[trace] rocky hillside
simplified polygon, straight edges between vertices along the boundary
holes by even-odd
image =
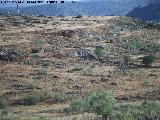
[[[71,103],[77,99],[85,96],[94,91],[102,92],[108,90],[112,91],[118,105],[126,105],[130,106],[135,105],[133,108],[141,104],[144,100],[153,101],[160,101],[160,51],[159,47],[160,41],[160,29],[159,27],[134,18],[114,16],[102,17],[89,17],[83,16],[79,18],[75,17],[45,17],[23,16],[13,16],[9,17],[1,16],[0,19],[0,96],[0,107],[3,111],[0,115],[0,117],[6,117],[7,119],[24,120],[56,119],[59,120],[65,119],[70,120],[77,119],[88,120],[102,118],[96,114],[94,114],[94,109],[91,113],[73,110],[71,107]],[[158,112],[156,112],[155,117],[159,118],[160,117]],[[146,117],[144,113],[143,115],[144,119]],[[158,107],[156,111],[160,111]]]

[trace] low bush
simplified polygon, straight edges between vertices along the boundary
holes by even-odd
[[[41,69],[36,71],[37,73],[37,75],[47,75],[48,73],[48,69],[47,68],[43,68]]]
[[[139,38],[135,38],[137,39],[134,39],[130,41],[129,40],[126,44],[128,50],[131,51],[137,50],[141,48],[143,48],[143,44],[140,40],[136,40]]]
[[[25,97],[23,100],[23,105],[36,105],[37,103],[41,101],[41,100],[40,96],[27,96],[29,97]]]
[[[156,57],[155,55],[148,55],[143,57],[142,58],[142,63],[146,66],[148,66],[151,65],[154,61],[155,63]]]
[[[83,98],[81,98],[78,100],[73,102],[71,105],[72,110],[76,110],[74,111],[80,110],[81,112],[85,111],[86,112],[95,112],[100,115],[101,115],[105,118],[111,117],[115,107],[116,103],[115,98],[113,97],[111,92],[108,91],[106,92],[92,93],[89,95]]]
[[[8,109],[7,111],[8,106],[8,102],[7,102],[6,98],[2,97],[0,97],[0,120],[9,120],[8,117]]]
[[[153,43],[151,43],[146,47],[146,51],[152,53],[154,53],[160,50],[160,44],[152,42]]]
[[[10,120],[10,118],[8,116],[8,111],[6,110],[0,110],[0,120]]]
[[[153,120],[154,118],[154,120],[158,119],[156,120],[160,119],[160,103],[159,103],[152,101],[144,101],[142,104],[141,108],[143,112],[143,116],[145,116],[145,118],[149,120]]]
[[[42,66],[46,66],[46,67],[50,65],[51,63],[51,61],[49,60],[42,60],[42,64],[41,62]]]
[[[0,97],[0,109],[5,109],[8,105],[7,100],[2,97]]]
[[[104,57],[105,54],[104,49],[105,48],[96,48],[95,51],[95,53],[98,58],[103,57]]]
[[[70,96],[67,96],[67,95],[63,93],[59,93],[45,92],[44,94],[35,96],[28,96],[23,99],[22,102],[23,105],[35,105],[39,103],[40,102],[44,102],[48,100],[52,101],[53,102],[63,102],[68,99],[69,99]]]
[[[81,98],[71,103],[70,107],[72,110],[72,111],[86,112],[90,112],[88,113],[94,112],[102,116],[102,119],[112,120],[159,120],[160,118],[160,104],[159,102],[151,101],[145,101],[141,103],[143,104],[137,105],[130,105],[132,104],[121,105],[117,103],[116,102],[111,92],[108,91],[106,92],[92,93],[85,97],[81,97]]]

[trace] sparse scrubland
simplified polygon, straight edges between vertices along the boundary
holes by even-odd
[[[76,17],[50,17],[20,16],[0,16],[0,89],[0,120],[159,120],[160,118],[160,27],[134,18],[114,16],[96,17],[89,17],[80,15]]]

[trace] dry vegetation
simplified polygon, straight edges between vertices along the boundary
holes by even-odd
[[[75,119],[77,120],[102,119],[94,113],[83,113],[70,111],[70,104],[74,100],[86,95],[94,91],[101,91],[112,90],[118,104],[140,104],[145,100],[160,101],[160,62],[159,58],[160,52],[160,29],[155,26],[149,25],[141,21],[135,19],[124,17],[84,17],[80,18],[68,17],[35,17],[27,16],[6,17],[0,16],[0,50],[11,50],[16,52],[16,58],[10,58],[13,60],[0,60],[0,96],[7,101],[6,113],[10,119],[21,120],[46,120],[50,119],[61,120],[71,120]],[[87,48],[93,51],[95,59],[86,60],[78,57],[65,57],[59,54],[61,49],[67,47],[78,47]],[[156,59],[152,64],[142,62],[141,56],[155,55]],[[103,49],[96,49],[97,46],[103,47]]]

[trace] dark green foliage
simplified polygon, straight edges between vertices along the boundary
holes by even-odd
[[[44,94],[35,96],[28,96],[23,99],[23,105],[35,105],[39,103],[39,102],[43,102],[48,99],[52,98],[52,94],[49,92],[45,92]]]
[[[142,63],[146,66],[148,66],[151,65],[154,61],[155,63],[156,57],[155,55],[148,55],[143,57],[142,58]]]
[[[39,96],[29,96],[25,98],[24,98],[23,102],[25,102],[22,104],[27,105],[35,105],[39,102],[41,101],[41,97]]]
[[[39,53],[41,51],[39,49],[33,48],[32,50],[31,48],[31,53]]]

